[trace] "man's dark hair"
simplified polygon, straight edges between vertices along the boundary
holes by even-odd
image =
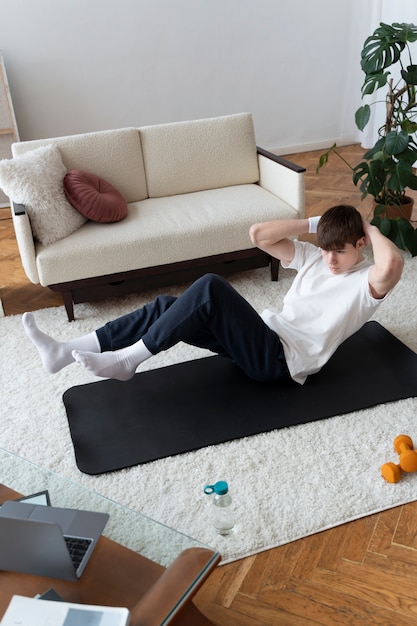
[[[337,205],[329,209],[322,215],[318,224],[317,233],[317,242],[319,247],[324,250],[341,250],[349,243],[355,246],[357,242],[360,238],[365,236],[361,215],[357,209],[350,205]]]

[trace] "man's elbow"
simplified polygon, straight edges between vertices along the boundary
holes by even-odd
[[[262,225],[257,223],[256,223],[251,226],[249,230],[249,234],[252,244],[258,247],[260,247],[261,239],[262,241],[261,235]]]

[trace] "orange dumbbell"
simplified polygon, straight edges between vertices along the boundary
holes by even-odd
[[[412,473],[417,471],[417,452],[414,448],[413,443],[410,437],[406,435],[398,435],[394,441],[394,449],[399,455],[399,465],[391,462],[384,464],[381,468],[381,474],[383,478],[389,482],[394,483],[398,482],[400,480],[402,472]]]

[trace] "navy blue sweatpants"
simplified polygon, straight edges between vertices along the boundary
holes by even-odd
[[[261,382],[288,381],[290,377],[280,339],[265,323],[252,306],[223,278],[214,274],[207,274],[194,282],[180,297],[166,296],[159,296],[150,304],[108,323],[96,331],[102,351],[113,351],[131,345],[141,339],[152,354],[156,354],[173,346],[180,341],[209,350],[230,359],[250,377]]]

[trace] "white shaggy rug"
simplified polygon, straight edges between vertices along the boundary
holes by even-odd
[[[225,563],[277,546],[363,516],[417,499],[417,474],[404,475],[398,484],[388,484],[380,477],[380,466],[387,461],[398,461],[392,445],[395,436],[404,432],[417,441],[417,397],[312,423],[270,432],[100,476],[86,476],[76,468],[62,396],[63,392],[72,386],[94,381],[77,363],[54,376],[44,373],[35,350],[23,332],[20,315],[0,318],[1,447],[48,468],[111,498],[117,497],[118,501],[219,550]],[[35,313],[39,326],[57,338],[71,338],[93,330],[107,321],[149,301],[158,293],[154,292],[93,304],[75,305],[76,321],[68,324],[63,307],[46,309]],[[411,348],[417,352],[416,314],[417,290],[417,259],[407,258],[403,278],[388,301],[382,305],[374,318]],[[233,276],[230,282],[260,311],[266,307],[279,308],[293,277],[293,272],[281,270],[280,282],[271,284],[267,268]],[[203,486],[223,479],[229,482],[236,512],[236,527],[230,537],[217,537],[208,520],[211,499],[203,494]],[[203,350],[180,345],[146,362],[144,368],[153,368],[207,355]],[[183,287],[160,290],[179,294]]]

